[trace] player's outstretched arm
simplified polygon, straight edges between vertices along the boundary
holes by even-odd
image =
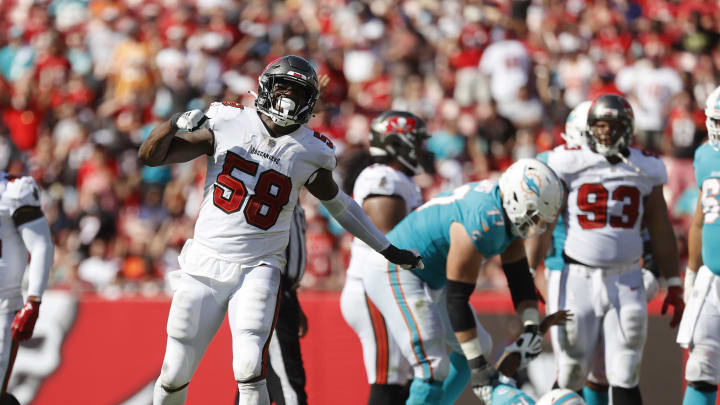
[[[688,260],[685,274],[684,285],[684,301],[687,305],[690,296],[696,275],[698,270],[703,264],[701,252],[702,252],[702,231],[704,220],[704,215],[701,204],[701,199],[698,199],[695,215],[689,229],[688,254]]]
[[[679,324],[684,308],[682,284],[679,277],[679,264],[677,247],[674,232],[669,220],[667,208],[662,191],[662,186],[655,186],[648,197],[643,221],[646,225],[650,236],[650,241],[653,254],[657,261],[661,274],[667,279],[668,292],[663,304],[662,313],[666,313],[669,306],[674,306],[674,311],[670,326],[674,328]]]
[[[28,267],[28,300],[21,310],[14,319],[11,326],[13,337],[19,340],[25,340],[31,338],[39,313],[39,309],[42,295],[46,287],[53,260],[54,250],[49,225],[40,208],[33,206],[25,206],[17,209],[13,215],[13,219],[20,235],[31,257]]]
[[[192,110],[181,114],[177,113],[168,120],[156,126],[148,137],[139,148],[138,157],[146,166],[157,166],[175,163],[180,163],[189,161],[204,154],[212,155],[214,147],[214,138],[210,129],[202,127],[208,119],[201,110]],[[180,129],[188,132],[175,133]]]
[[[382,254],[391,262],[397,264],[406,269],[422,268],[422,258],[412,252],[399,249],[392,245],[382,232],[374,226],[372,222],[359,205],[339,188],[333,179],[330,170],[320,169],[313,174],[305,185],[309,192],[321,201],[321,202],[344,229],[360,239],[372,248]]]

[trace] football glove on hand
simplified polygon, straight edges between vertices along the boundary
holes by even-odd
[[[416,250],[403,250],[397,248],[392,244],[380,253],[389,261],[400,266],[403,270],[423,269],[424,265],[422,261],[422,258]]]
[[[487,404],[488,404],[493,390],[492,383],[493,379],[497,378],[497,372],[487,360],[482,356],[467,360],[471,371],[471,386],[475,395]]]
[[[670,327],[674,328],[678,326],[681,320],[685,305],[683,299],[683,288],[679,286],[668,286],[667,294],[663,303],[661,314],[665,315],[670,305],[674,308],[672,318],[670,323]]]
[[[201,110],[196,109],[182,113],[178,113],[172,116],[171,121],[171,125],[178,129],[183,130],[190,131],[194,131],[203,126],[206,122],[207,118]]]
[[[526,367],[530,361],[537,357],[541,354],[542,350],[543,335],[539,331],[538,325],[532,324],[526,325],[523,333],[519,336],[517,340],[505,348],[505,352],[516,352],[520,354],[521,358],[519,369]]]
[[[15,316],[11,325],[12,335],[13,339],[20,341],[26,340],[31,338],[33,333],[34,327],[39,314],[40,302],[34,301],[28,301]]]

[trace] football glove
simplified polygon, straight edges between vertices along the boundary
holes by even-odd
[[[28,301],[15,316],[11,325],[12,335],[13,339],[20,341],[30,339],[32,336],[35,324],[39,315],[40,302],[34,301]]]
[[[422,258],[417,251],[406,250],[398,249],[392,244],[380,253],[389,261],[400,266],[403,270],[423,269],[424,265],[422,261]]]
[[[661,314],[666,314],[669,307],[671,306],[674,308],[672,318],[669,327],[674,328],[678,326],[681,320],[685,305],[683,299],[683,288],[676,285],[672,285],[668,287],[667,294],[663,303]]]
[[[190,131],[194,131],[203,126],[206,122],[207,118],[201,110],[196,109],[182,113],[178,113],[174,115],[171,119],[171,125],[176,128],[181,130]]]
[[[526,325],[523,333],[511,344],[505,348],[505,352],[514,352],[519,353],[521,357],[519,369],[526,367],[529,362],[540,355],[542,351],[543,336],[539,331],[538,325],[533,324]]]

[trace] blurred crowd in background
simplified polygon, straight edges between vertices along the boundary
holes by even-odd
[[[402,0],[236,0],[155,1],[5,0],[0,3],[0,171],[32,175],[44,190],[43,203],[57,245],[50,286],[117,296],[123,294],[149,295],[166,292],[165,273],[178,268],[177,257],[184,241],[191,236],[202,196],[205,160],[170,167],[144,168],[137,159],[137,148],[153,127],[176,112],[206,107],[213,101],[234,101],[253,107],[258,75],[269,61],[289,53],[310,59],[329,82],[309,126],[332,137],[339,160],[337,182],[348,185],[365,162],[369,121],[377,114],[390,108],[410,111],[424,118],[432,135],[427,146],[436,155],[436,174],[417,177],[426,198],[467,181],[494,178],[517,158],[529,157],[560,144],[567,113],[580,102],[604,93],[624,94],[632,102],[636,119],[636,144],[661,153],[670,173],[666,193],[682,254],[686,250],[687,228],[698,198],[692,168],[693,151],[706,138],[703,109],[706,96],[720,81],[720,10],[716,0],[566,0]],[[350,237],[324,213],[312,197],[300,197],[308,218],[308,263],[303,288],[340,289],[349,255]],[[496,261],[485,263],[479,288],[504,288],[505,280]]]

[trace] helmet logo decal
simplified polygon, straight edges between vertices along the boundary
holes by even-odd
[[[387,133],[399,133],[406,134],[410,133],[415,130],[416,124],[416,120],[412,118],[399,116],[396,116],[389,119],[387,123],[386,129]]]
[[[308,80],[307,76],[304,75],[300,73],[293,71],[288,71],[288,73],[287,74],[291,76],[305,80]]]
[[[541,180],[539,176],[533,170],[526,167],[523,173],[523,180],[521,184],[521,188],[527,193],[533,193],[539,197],[540,195]]]

